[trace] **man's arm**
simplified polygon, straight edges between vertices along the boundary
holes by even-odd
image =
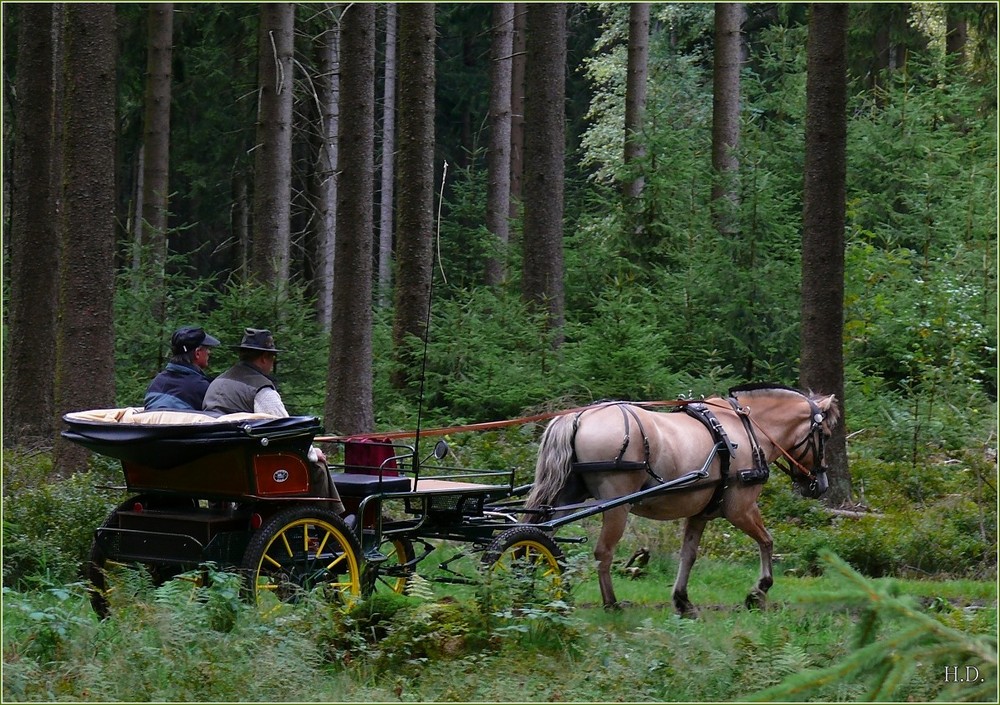
[[[254,403],[254,412],[259,413],[282,417],[288,417],[289,415],[278,393],[274,388],[266,387],[259,390],[255,396]]]

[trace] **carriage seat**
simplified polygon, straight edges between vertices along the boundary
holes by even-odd
[[[401,476],[395,458],[396,450],[388,438],[362,438],[344,443],[344,472],[331,475],[342,497],[362,497],[377,493],[388,492],[408,492],[413,488],[410,478]]]
[[[306,456],[311,439],[323,430],[317,417],[276,417],[271,415],[242,413],[217,416],[195,411],[164,410],[146,411],[140,408],[127,407],[119,409],[101,409],[66,413],[63,418],[69,428],[60,433],[63,437],[102,455],[157,469],[169,469],[197,461],[206,456],[240,450],[257,451],[264,448],[270,453],[286,451]]]
[[[412,483],[409,477],[396,476],[382,477],[375,474],[344,473],[335,473],[331,475],[338,492],[342,498],[355,497],[359,498],[386,492],[410,492]]]

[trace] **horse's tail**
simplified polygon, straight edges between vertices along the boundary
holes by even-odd
[[[536,464],[534,484],[525,502],[525,507],[529,509],[538,507],[552,502],[566,483],[572,468],[574,425],[574,417],[564,415],[556,418],[548,425],[541,438],[538,458]]]

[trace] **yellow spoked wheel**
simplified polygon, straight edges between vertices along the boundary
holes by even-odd
[[[282,604],[295,601],[306,593],[320,589],[326,598],[348,607],[361,596],[360,547],[355,536],[336,513],[309,506],[287,508],[270,517],[252,537],[243,558],[243,568],[247,575],[250,597],[266,612],[278,609]]]
[[[378,551],[387,558],[377,564],[371,564],[372,577],[366,586],[366,595],[375,592],[393,592],[399,594],[403,594],[414,571],[411,561],[416,557],[412,541],[404,537],[394,537],[384,541]]]
[[[499,602],[522,605],[563,599],[566,591],[563,579],[563,552],[550,535],[538,528],[521,526],[508,530],[497,536],[487,549],[483,557],[483,563],[489,568],[488,583],[496,589],[497,597],[505,596]]]

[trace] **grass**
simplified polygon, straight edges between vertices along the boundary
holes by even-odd
[[[784,577],[777,582],[769,610],[750,612],[738,607],[757,566],[705,559],[692,575],[691,593],[705,608],[697,621],[676,617],[666,601],[673,578],[671,561],[655,564],[638,580],[617,579],[622,597],[633,601],[632,607],[610,613],[600,608],[593,579],[584,579],[572,596],[578,606],[570,612],[538,610],[507,621],[476,613],[475,603],[452,597],[450,588],[432,584],[424,599],[389,596],[367,614],[384,613],[385,620],[365,621],[356,612],[346,617],[310,599],[271,621],[241,602],[224,574],[212,589],[170,584],[157,590],[136,584],[137,598],[100,623],[92,614],[80,585],[4,594],[4,701],[287,701],[322,702],[459,701],[734,701],[778,684],[792,674],[824,667],[847,657],[856,646],[860,607],[798,603],[799,598],[838,590],[836,576]],[[982,605],[964,629],[978,635],[996,631],[996,584],[974,581],[880,581],[868,581],[897,595]],[[812,700],[862,700],[869,687],[864,680],[843,679],[819,689]],[[941,690],[936,668],[928,664],[902,692],[905,697],[928,700]],[[952,615],[927,602],[924,611],[938,620]],[[878,627],[879,634],[891,634],[901,625],[889,618]]]

